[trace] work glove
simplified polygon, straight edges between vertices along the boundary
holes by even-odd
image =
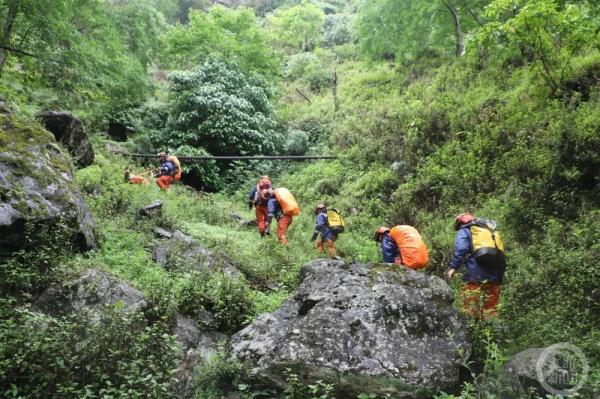
[[[248,202],[248,209],[251,210],[252,210],[253,206],[253,203],[252,202]]]
[[[315,241],[316,240],[318,236],[318,232],[317,232],[313,233],[313,234],[311,238],[311,241]]]

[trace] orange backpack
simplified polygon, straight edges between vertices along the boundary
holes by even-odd
[[[402,264],[412,269],[421,269],[426,267],[428,263],[428,250],[419,233],[414,227],[405,225],[394,226],[390,231],[390,236],[392,237],[399,248],[401,260]]]
[[[174,181],[179,181],[181,178],[182,173],[181,166],[180,162],[176,156],[172,155],[168,156],[167,160],[173,163],[175,168],[173,177]]]
[[[285,188],[278,188],[273,192],[283,211],[283,214],[287,216],[295,216],[300,213],[300,209],[295,199],[289,190]]]

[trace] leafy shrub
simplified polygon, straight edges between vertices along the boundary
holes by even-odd
[[[285,146],[286,148],[286,152],[291,155],[302,155],[306,153],[308,149],[309,145],[309,137],[307,133],[299,130],[289,130],[288,133]]]
[[[238,330],[251,313],[253,308],[250,288],[242,276],[231,276],[218,271],[212,274],[208,279],[203,275],[197,273],[188,278],[179,295],[179,307],[181,312],[197,318],[202,323],[200,310],[205,309],[213,313],[220,329],[232,333]]]
[[[352,40],[352,34],[351,30],[352,22],[351,18],[347,15],[337,15],[327,15],[325,22],[324,42],[326,46],[337,46],[345,44]]]
[[[30,397],[67,398],[125,397],[132,398],[173,398],[171,385],[173,381],[172,374],[176,366],[173,336],[164,335],[158,326],[145,327],[142,315],[125,313],[117,308],[108,308],[100,315],[75,314],[60,320],[22,310],[0,307],[2,314],[0,325],[0,392],[3,397],[16,398]]]
[[[314,91],[318,91],[332,83],[332,76],[322,64],[318,57],[313,53],[304,53],[300,53],[290,56],[283,68],[283,74],[289,79],[296,79],[308,85]]]
[[[22,249],[4,258],[0,257],[0,294],[9,293],[18,295],[26,293],[34,293],[56,280],[63,274],[64,270],[61,264],[67,256],[73,252],[77,244],[75,238],[75,231],[63,221],[58,220],[52,225],[33,224],[26,226],[26,234]]]

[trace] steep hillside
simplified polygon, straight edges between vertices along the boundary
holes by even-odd
[[[559,343],[575,345],[579,363],[565,363],[571,378],[562,389],[583,381],[574,397],[595,398],[600,394],[600,219],[600,9],[595,1],[510,0],[416,1],[404,4],[395,0],[185,0],[106,2],[0,0],[3,29],[0,46],[0,295],[0,398],[216,398],[357,399],[403,398],[467,399],[502,396],[538,399],[552,394],[532,370],[546,347]],[[485,320],[460,314],[462,282],[445,274],[454,252],[455,216],[467,211],[497,221],[505,244],[508,267],[500,296],[499,317]],[[303,211],[291,223],[288,246],[280,245],[273,233],[261,239],[247,205],[248,193],[263,173],[294,194]],[[372,237],[377,226],[415,225],[429,249],[429,267],[419,272],[380,263],[382,251]],[[153,176],[159,150],[192,157],[223,155],[335,155],[336,159],[303,162],[198,160],[183,163],[183,179],[166,192],[158,189]],[[82,119],[77,132],[87,131],[96,157],[80,164],[36,120],[62,108]],[[336,242],[339,260],[322,259],[311,239],[315,225],[314,206],[320,202],[341,210],[348,227]],[[149,184],[127,184],[122,177],[126,168],[145,177]],[[128,158],[122,152],[143,152],[151,159]],[[115,129],[122,133],[117,144],[107,137]],[[80,139],[68,139],[63,144],[77,146]]]

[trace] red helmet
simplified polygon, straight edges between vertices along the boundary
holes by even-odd
[[[389,232],[390,230],[388,227],[382,226],[380,227],[379,227],[375,230],[374,239],[377,242],[381,242],[383,235],[384,234]]]
[[[322,210],[326,209],[326,208],[325,204],[320,203],[315,206],[314,213],[317,214],[321,212]]]
[[[454,225],[454,229],[457,230],[463,225],[473,222],[475,220],[475,216],[470,213],[462,213],[455,218]]]

